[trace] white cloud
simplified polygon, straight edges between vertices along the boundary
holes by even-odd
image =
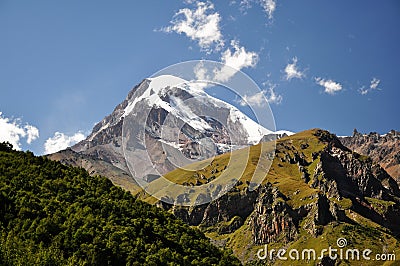
[[[197,80],[209,80],[210,78],[208,74],[208,69],[204,66],[204,62],[202,61],[200,61],[194,68],[194,73]]]
[[[193,10],[188,8],[180,9],[174,16],[174,18],[171,22],[172,25],[161,29],[165,32],[175,32],[179,34],[183,33],[194,41],[197,41],[200,47],[205,50],[211,50],[214,46],[217,51],[224,45],[223,38],[219,25],[221,18],[218,12],[213,12],[215,6],[211,3],[197,2],[196,9]]]
[[[268,82],[263,85],[268,85],[268,86],[267,90],[263,90],[253,95],[244,95],[242,99],[238,103],[243,106],[250,105],[261,107],[265,106],[267,102],[270,104],[280,104],[283,98],[283,97],[275,92],[275,89],[276,85],[269,82]]]
[[[362,86],[359,90],[359,91],[361,95],[365,95],[370,91],[367,89],[365,89],[365,86]]]
[[[283,97],[275,92],[275,89],[276,85],[269,82],[267,82],[268,87],[269,87],[267,92],[266,94],[266,98],[269,104],[280,104],[282,101]]]
[[[379,90],[379,87],[378,87],[380,83],[380,80],[374,77],[370,82],[370,84],[368,88],[364,88],[366,87],[364,86],[359,89],[359,92],[363,95],[365,95],[374,90]]]
[[[246,14],[248,9],[250,9],[252,6],[252,2],[255,2],[259,4],[263,9],[267,16],[269,20],[272,20],[273,19],[273,15],[276,9],[276,0],[242,0],[240,3],[240,8],[239,8],[242,13]]]
[[[251,8],[252,7],[251,2],[254,0],[241,0],[239,5],[240,5],[239,9],[243,14],[247,14],[247,10]]]
[[[334,95],[337,92],[341,91],[343,88],[341,84],[330,79],[328,80],[323,79],[319,77],[317,78],[315,78],[316,83],[321,86],[324,87],[324,92],[330,94],[330,95]]]
[[[267,91],[261,91],[253,95],[244,95],[242,99],[238,102],[241,106],[252,105],[260,106],[261,107],[265,105],[266,98],[265,96],[265,92]]]
[[[369,93],[367,92],[370,92],[370,90],[365,88],[365,86],[362,86],[359,91],[360,91],[361,95],[365,95]]]
[[[270,20],[273,19],[273,13],[275,12],[276,8],[276,1],[274,0],[260,0],[260,4],[263,8],[267,15]]]
[[[244,68],[251,67],[255,67],[257,63],[259,58],[257,52],[247,51],[242,45],[241,47],[238,41],[232,40],[231,43],[231,47],[224,51],[221,56],[221,66],[217,66],[212,69],[210,69],[205,66],[203,61],[200,61],[194,68],[194,72],[197,84],[193,83],[192,85],[200,88],[204,88],[209,85],[206,83],[198,82],[203,80],[207,81],[218,82],[226,82],[232,78],[237,72]],[[209,69],[211,73],[209,73]]]
[[[376,78],[373,78],[371,81],[370,85],[370,89],[373,90],[378,89],[379,83],[380,85],[380,80]]]
[[[35,127],[31,125],[27,124],[26,125],[22,125],[21,119],[10,119],[6,117],[3,117],[2,112],[0,112],[0,142],[6,141],[10,142],[16,150],[21,150],[21,144],[20,142],[21,138],[27,138],[26,143],[30,145],[32,141],[36,140],[39,136],[39,130]]]
[[[247,52],[243,46],[240,46],[238,41],[232,40],[231,43],[232,48],[233,46],[234,52],[232,53],[231,49],[227,49],[222,55],[221,59],[223,63],[231,67],[235,68],[239,70],[246,67],[253,67],[257,64],[258,60],[258,54],[255,52]]]
[[[85,139],[85,135],[83,133],[79,132],[71,136],[65,135],[66,134],[60,132],[56,132],[53,137],[47,139],[44,145],[46,154],[54,153],[61,150],[65,149],[75,144],[76,143]]]
[[[295,56],[292,60],[292,63],[287,64],[284,71],[285,71],[286,77],[285,75],[286,80],[290,80],[294,78],[298,78],[300,79],[304,77],[305,76],[304,72],[300,71],[297,66],[298,59]]]
[[[274,103],[272,104],[279,104],[281,103],[283,98],[282,97],[281,95],[275,93],[274,89],[273,88],[269,88],[269,92],[267,96],[267,100],[270,104]]]
[[[27,142],[29,145],[33,141],[39,137],[39,132],[38,128],[35,127],[31,125],[28,125],[24,126],[25,131],[27,135]]]
[[[200,61],[194,68],[195,80],[190,82],[191,87],[194,88],[201,90],[203,90],[209,86],[210,84],[211,83],[207,82],[211,80],[209,73],[208,75],[208,70],[203,61]]]
[[[231,46],[233,49],[233,53],[230,47],[222,53],[221,58],[222,63],[227,66],[220,69],[215,69],[214,71],[215,77],[214,75],[214,80],[222,82],[225,82],[235,75],[238,70],[239,72],[242,68],[251,67],[255,67],[258,61],[259,57],[256,52],[248,51],[242,46],[240,46],[238,41],[232,40],[231,42]]]

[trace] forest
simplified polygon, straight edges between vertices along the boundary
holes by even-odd
[[[15,151],[10,143],[0,143],[0,265],[240,265],[239,261],[229,251],[220,249],[212,245],[202,232],[187,225],[169,213],[137,199],[129,193],[114,185],[107,178],[99,176],[91,176],[83,169],[64,165],[41,156],[36,156],[31,152]]]

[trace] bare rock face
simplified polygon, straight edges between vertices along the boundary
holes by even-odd
[[[262,187],[253,212],[250,217],[250,222],[249,222],[252,232],[254,244],[262,244],[274,242],[280,238],[283,238],[286,243],[295,239],[298,233],[298,216],[286,202],[285,196],[269,184],[266,187]]]
[[[373,163],[370,158],[362,157],[361,155],[340,149],[336,147],[332,147],[321,152],[320,156],[321,160],[315,169],[312,181],[312,186],[320,189],[330,197],[338,197],[342,196],[349,197],[358,196],[365,197],[363,196],[383,199],[387,199],[389,194],[399,195],[398,187],[393,178],[386,173],[379,165]]]
[[[400,131],[392,130],[388,133],[384,135],[380,135],[376,132],[372,132],[368,134],[361,134],[355,128],[353,135],[349,137],[343,137],[339,140],[346,146],[352,150],[363,155],[369,156],[375,162],[380,164],[386,171],[390,175],[400,184]]]
[[[173,206],[173,212],[175,215],[191,225],[213,226],[221,222],[227,222],[235,217],[239,217],[244,221],[254,209],[254,205],[258,195],[257,191],[244,190],[239,193],[228,193],[217,199],[207,204],[196,206],[192,208]]]

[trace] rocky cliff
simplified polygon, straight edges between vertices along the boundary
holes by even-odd
[[[386,171],[389,174],[400,184],[400,132],[395,130],[391,130],[388,134],[381,135],[375,132],[372,132],[368,134],[364,134],[360,133],[355,129],[352,136],[348,137],[344,137],[340,138],[341,142],[346,146],[351,149],[363,155],[369,156],[375,162],[380,164]]]

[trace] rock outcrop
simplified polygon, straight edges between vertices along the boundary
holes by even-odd
[[[286,242],[293,241],[298,234],[298,226],[299,216],[286,202],[287,198],[269,183],[265,186],[262,186],[259,191],[259,196],[254,206],[254,210],[249,218],[249,225],[252,232],[254,244],[262,244],[274,242],[281,238]]]
[[[388,134],[381,135],[375,132],[372,132],[368,134],[361,134],[355,129],[352,136],[348,137],[341,137],[340,140],[343,144],[352,150],[363,155],[369,156],[373,161],[380,164],[380,166],[400,184],[400,132],[395,130],[391,130]]]

